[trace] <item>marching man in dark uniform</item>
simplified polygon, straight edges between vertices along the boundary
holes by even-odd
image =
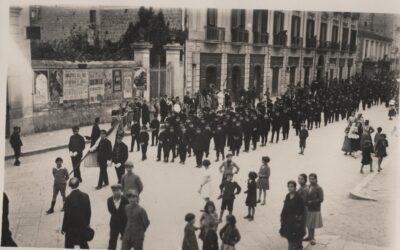
[[[139,136],[139,140],[141,145],[142,155],[142,161],[146,160],[147,158],[147,149],[149,141],[149,135],[147,131],[147,127],[145,126],[143,126]]]
[[[253,127],[252,123],[251,122],[249,117],[247,115],[243,124],[244,143],[244,152],[249,152],[249,149],[250,143]]]
[[[136,120],[134,120],[132,125],[131,128],[131,136],[132,140],[131,141],[131,145],[130,152],[133,152],[134,148],[135,140],[137,144],[137,151],[141,150],[140,149],[139,137],[140,131],[140,125],[138,121]]]
[[[172,158],[171,162],[174,162],[174,160],[176,156],[176,147],[178,142],[177,137],[177,133],[175,133],[175,128],[172,126],[171,126],[167,135],[167,142],[165,145],[164,158],[165,160],[163,161],[168,162],[169,160],[169,155],[171,151],[172,153]]]
[[[99,126],[100,118],[98,117],[96,117],[94,121],[94,126],[93,124],[91,135],[90,137],[86,136],[84,137],[87,139],[91,141],[90,146],[92,147],[96,142],[100,136],[100,130]]]
[[[273,143],[275,133],[276,135],[276,143],[278,143],[279,139],[279,137],[280,129],[282,125],[281,120],[280,113],[277,111],[272,118],[272,134],[270,143]]]
[[[128,158],[128,149],[127,145],[123,142],[122,143],[123,136],[119,135],[118,134],[114,147],[112,155],[112,162],[115,168],[119,185],[121,182],[121,178],[125,172],[125,167],[124,165]]]
[[[89,249],[88,241],[89,240],[85,238],[86,232],[89,227],[91,219],[91,206],[89,197],[86,193],[82,192],[78,189],[79,185],[79,179],[75,178],[70,178],[69,185],[72,190],[70,194],[66,198],[64,208],[64,215],[62,227],[62,234],[65,234],[65,248],[74,248],[75,245],[79,245],[81,249]]]
[[[206,147],[207,139],[203,134],[200,127],[197,127],[193,142],[193,150],[196,157],[196,167],[200,168],[202,163],[204,152]]]
[[[104,183],[104,186],[108,186],[109,182],[108,179],[107,166],[111,163],[112,155],[112,147],[111,143],[106,137],[106,131],[102,129],[100,135],[101,139],[97,148],[97,162],[98,162],[100,169],[99,179],[98,184],[96,188],[98,190],[102,188]],[[92,148],[91,147],[91,152],[95,151],[96,149]]]
[[[259,141],[259,130],[260,122],[257,116],[253,116],[252,122],[253,122],[252,134],[252,138],[253,150],[256,150],[257,146],[257,142]]]
[[[283,140],[287,140],[289,135],[290,125],[290,119],[287,108],[283,112],[282,117],[281,115],[282,128]]]
[[[243,136],[242,129],[239,121],[238,120],[232,130],[232,154],[238,156],[242,144]]]
[[[260,128],[261,142],[261,146],[266,146],[266,144],[268,141],[268,136],[270,129],[270,119],[268,115],[269,114],[264,114],[264,115],[260,122]]]
[[[221,153],[222,159],[223,161],[225,158],[224,150],[226,142],[226,133],[223,129],[222,131],[222,127],[219,123],[217,126],[217,129],[214,135],[214,139],[216,154],[217,157],[216,162],[220,161],[219,160],[219,156]]]
[[[20,131],[21,131],[20,127],[16,126],[13,128],[14,130],[10,138],[10,143],[14,151],[15,160],[14,165],[15,166],[19,166],[20,164],[19,157],[20,159],[21,151],[21,146],[23,145],[21,140],[20,137]]]
[[[157,161],[161,161],[161,154],[163,150],[164,152],[164,159],[165,157],[165,149],[164,151],[165,145],[164,145],[167,141],[167,137],[168,137],[166,129],[165,131],[165,126],[164,125],[160,127],[161,130],[158,136],[158,140],[157,155]]]
[[[110,235],[108,247],[109,250],[115,250],[116,248],[118,237],[119,235],[123,236],[126,224],[126,220],[127,220],[125,212],[125,207],[128,203],[128,201],[122,194],[122,187],[119,183],[111,186],[112,191],[113,195],[107,199],[107,204],[108,210],[111,216],[109,226],[110,224]]]
[[[160,128],[160,123],[156,116],[150,123],[150,128],[152,132],[151,141],[151,146],[158,145],[158,136]]]
[[[81,183],[82,181],[80,169],[80,164],[82,157],[82,153],[85,147],[85,141],[84,137],[79,134],[79,127],[76,126],[72,128],[73,132],[73,134],[70,138],[68,146],[72,162],[73,167],[74,177],[78,178]]]
[[[189,135],[185,127],[182,127],[182,131],[178,139],[178,153],[180,158],[180,162],[181,164],[185,164],[185,163],[187,152],[189,141]]]

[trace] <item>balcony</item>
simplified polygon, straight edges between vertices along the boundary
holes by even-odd
[[[330,48],[332,51],[336,51],[340,50],[340,43],[336,42],[331,42],[330,47]]]
[[[295,49],[299,49],[302,45],[303,38],[301,37],[291,37],[291,48]]]
[[[354,44],[350,44],[349,53],[355,53],[357,49],[357,46]]]
[[[264,46],[268,44],[269,36],[270,35],[266,32],[253,32],[253,45],[256,46]]]
[[[274,35],[273,45],[276,47],[282,47],[286,46],[287,42],[287,36],[286,32],[288,32],[285,30],[280,32],[276,34],[274,34]]]
[[[327,51],[330,47],[330,43],[328,41],[324,40],[321,41],[320,39],[318,46],[318,50],[323,51]]]
[[[205,27],[206,31],[206,37],[205,41],[209,43],[219,43],[224,41],[225,39],[225,28],[215,27],[207,26]]]
[[[341,47],[341,52],[347,52],[349,49],[349,44],[345,43],[342,42]]]
[[[317,40],[315,36],[314,37],[308,38],[306,40],[306,44],[305,48],[308,49],[315,49],[317,44]]]
[[[237,44],[248,43],[249,38],[249,34],[248,30],[239,28],[233,28],[235,29],[231,29],[231,42]]]

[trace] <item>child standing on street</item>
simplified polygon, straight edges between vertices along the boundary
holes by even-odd
[[[246,202],[245,200],[246,205],[248,208],[248,215],[245,217],[244,218],[250,220],[248,221],[253,221],[254,219],[255,208],[257,203],[257,184],[256,180],[258,176],[256,172],[251,171],[248,176],[249,177],[247,185],[248,190],[244,192],[247,194]]]
[[[308,129],[307,131],[306,126],[303,122],[303,124],[301,124],[301,129],[299,133],[299,137],[300,141],[299,146],[300,146],[300,150],[299,154],[304,154],[304,150],[306,146],[306,140],[309,134],[308,133]]]
[[[55,159],[56,167],[54,167],[52,171],[54,178],[53,192],[53,196],[50,209],[45,213],[50,214],[54,213],[54,207],[55,205],[58,192],[60,192],[64,203],[65,201],[65,197],[66,185],[67,181],[69,178],[69,174],[67,170],[62,166],[63,160],[62,158],[58,157]]]
[[[386,149],[388,146],[388,142],[386,139],[386,134],[382,133],[376,144],[376,155],[378,158],[378,172],[380,172],[382,170],[381,165],[383,158],[387,156],[387,152]]]
[[[220,189],[222,193],[222,200],[220,216],[219,222],[223,222],[222,221],[223,214],[226,209],[229,211],[229,214],[232,214],[235,196],[236,195],[237,195],[241,192],[241,188],[236,181],[232,181],[233,177],[232,173],[226,175],[227,179],[220,185]]]
[[[20,164],[19,157],[20,159],[21,151],[21,146],[23,145],[21,140],[20,137],[20,131],[21,131],[20,127],[16,126],[12,129],[14,130],[10,138],[10,143],[14,151],[15,160],[14,165],[15,166],[19,166]]]
[[[182,246],[182,250],[199,250],[199,249],[195,232],[198,228],[197,229],[194,225],[195,221],[195,215],[191,213],[187,213],[185,217],[185,220],[187,223],[184,230],[184,237]]]
[[[226,220],[226,225],[220,230],[219,234],[222,241],[221,250],[235,250],[235,245],[240,241],[241,237],[239,231],[236,227],[236,220],[234,216],[235,215],[227,215]]]
[[[370,165],[370,172],[373,172],[372,163],[372,159],[371,154],[373,151],[373,149],[371,141],[367,140],[364,145],[363,149],[362,150],[362,157],[360,173],[363,174],[363,169],[364,165]]]

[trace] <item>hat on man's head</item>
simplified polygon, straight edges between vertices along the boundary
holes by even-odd
[[[128,161],[124,164],[125,166],[125,168],[133,168],[134,166],[133,162],[129,161]]]
[[[114,184],[116,185],[112,185],[111,188],[113,191],[116,190],[122,190],[122,185],[120,184]]]
[[[123,139],[123,135],[121,134],[117,134],[116,139]]]
[[[21,128],[18,126],[14,126],[13,129],[15,130],[19,130]]]
[[[77,126],[73,126],[72,129],[74,132],[79,130],[79,127]]]
[[[227,157],[232,157],[234,156],[230,153],[225,156]]]
[[[138,191],[134,189],[131,189],[127,191],[126,196],[129,197],[139,197],[139,195]]]

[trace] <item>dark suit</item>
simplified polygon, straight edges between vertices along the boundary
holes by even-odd
[[[108,198],[107,202],[108,210],[109,211],[111,215],[110,222],[110,237],[109,242],[108,249],[116,249],[117,241],[120,233],[122,237],[125,229],[127,219],[126,216],[125,211],[125,207],[128,203],[128,200],[123,196],[122,195],[120,202],[120,204],[118,208],[116,208],[113,199],[113,197]]]
[[[74,172],[74,177],[78,178],[81,182],[82,181],[80,169],[80,164],[82,157],[82,151],[84,150],[85,146],[85,140],[82,135],[77,134],[73,134],[70,138],[68,147],[70,152],[77,152],[77,155],[72,157],[71,158],[72,163]]]
[[[100,140],[97,150],[97,160],[100,167],[100,172],[98,184],[98,187],[101,187],[103,183],[107,186],[109,184],[108,180],[107,167],[107,161],[112,159],[112,147],[111,142],[107,139],[106,138]]]
[[[62,227],[62,230],[65,234],[65,248],[74,248],[75,245],[79,245],[83,249],[88,249],[89,247],[87,242],[82,237],[83,231],[90,225],[91,215],[91,208],[89,196],[77,189],[75,189],[67,196],[65,201],[64,208],[64,215]]]
[[[9,222],[8,218],[9,210],[9,200],[6,194],[4,192],[3,195],[3,206],[2,225],[1,242],[1,246],[6,247],[17,247],[17,245],[12,238],[12,234],[9,228]]]
[[[115,167],[119,185],[121,182],[121,178],[124,173],[125,173],[125,169],[124,165],[128,158],[128,148],[126,144],[122,142],[120,143],[116,143],[114,146],[113,152],[112,155],[112,162],[115,164],[119,163],[122,165],[118,168],[116,168]]]
[[[91,137],[90,135],[91,144],[91,148],[94,145],[100,136],[100,129],[98,125],[99,124],[94,124],[92,128]]]

